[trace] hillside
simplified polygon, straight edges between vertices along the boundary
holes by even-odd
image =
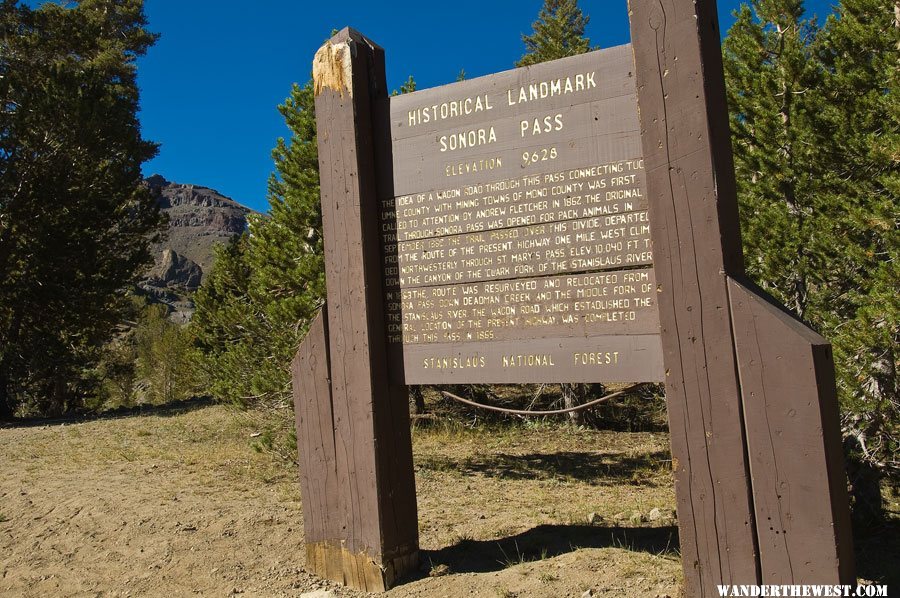
[[[199,287],[203,278],[212,268],[214,246],[227,243],[246,229],[248,216],[254,211],[212,189],[196,185],[171,182],[160,175],[154,175],[146,179],[146,183],[162,212],[168,217],[168,228],[161,241],[152,247],[155,263],[139,286],[153,300],[168,305],[175,321],[188,321],[193,311],[193,305],[188,295]]]

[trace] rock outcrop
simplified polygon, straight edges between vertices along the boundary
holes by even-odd
[[[168,248],[164,248],[160,257],[147,276],[146,283],[150,285],[163,288],[172,287],[193,292],[200,287],[203,271],[198,264]]]
[[[139,285],[141,291],[153,301],[169,305],[170,316],[174,321],[185,322],[189,320],[194,308],[189,295],[196,290],[213,265],[213,252],[216,245],[229,242],[247,229],[247,216],[254,211],[211,189],[195,185],[174,183],[159,175],[153,175],[145,181],[162,212],[168,217],[168,226],[161,240],[152,247],[156,261]]]

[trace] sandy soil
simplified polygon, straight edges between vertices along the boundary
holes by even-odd
[[[7,596],[296,596],[318,588],[332,588],[340,596],[359,596],[314,578],[303,570],[301,497],[293,465],[269,452],[254,450],[265,422],[218,405],[191,410],[70,424],[0,429],[0,594]],[[681,573],[672,518],[640,522],[655,507],[667,513],[675,506],[664,434],[618,434],[539,426],[511,430],[473,431],[462,428],[418,429],[414,432],[423,568],[418,577],[389,592],[388,596],[575,596],[592,589],[595,596],[676,596]]]

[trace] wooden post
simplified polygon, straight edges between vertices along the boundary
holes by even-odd
[[[374,103],[387,96],[383,50],[355,31],[344,28],[316,53],[312,70],[315,88],[328,307],[316,320],[293,365],[308,567],[315,573],[360,590],[384,592],[418,564],[418,531],[411,444],[405,388],[389,385],[382,281],[383,275],[375,170]]]
[[[739,385],[729,313],[726,267],[740,268],[741,254],[726,111],[719,94],[709,92],[716,82],[705,80],[709,68],[700,41],[719,37],[716,28],[698,34],[698,12],[705,3],[688,0],[631,0],[631,23],[645,164],[648,177],[649,206],[666,376],[666,387],[686,596],[706,596],[717,584],[756,584],[759,578],[749,471],[746,458]]]
[[[746,426],[763,584],[852,584],[855,579],[853,550],[846,477],[843,464],[833,358],[828,342],[778,306],[750,283],[729,279],[729,290]]]
[[[801,583],[851,583],[853,570],[843,472],[837,428],[833,376],[822,341],[800,323],[761,307],[756,293],[745,292],[743,262],[716,6],[714,0],[629,0],[644,153],[666,375],[666,385],[686,596],[717,596],[716,584]],[[802,410],[804,434],[767,443],[767,434],[798,429],[785,423]],[[771,368],[769,364],[790,355],[788,370]],[[760,337],[772,341],[779,334],[783,345],[758,344]],[[822,508],[807,509],[807,499],[820,501]],[[777,467],[800,476],[787,480]],[[784,408],[806,401],[804,410]],[[789,371],[796,369],[797,380],[791,384]],[[811,547],[811,543],[827,542],[827,548]],[[797,540],[783,543],[785,532]],[[791,494],[805,502],[791,502]]]

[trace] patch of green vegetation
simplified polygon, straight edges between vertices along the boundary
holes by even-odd
[[[251,446],[257,453],[270,452],[273,450],[275,439],[275,432],[271,429],[267,429],[251,442]]]

